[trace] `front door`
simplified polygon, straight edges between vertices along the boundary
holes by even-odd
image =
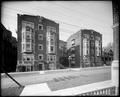
[[[43,64],[41,63],[39,63],[38,68],[38,70],[43,70]]]

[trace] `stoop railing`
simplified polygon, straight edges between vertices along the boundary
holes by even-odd
[[[98,95],[101,96],[99,95],[104,96],[112,96],[116,95],[115,92],[116,94],[115,90],[116,92],[116,87],[114,86],[112,87],[106,88],[98,90],[93,91],[80,94],[79,96],[89,96],[87,95],[91,96],[94,95]]]

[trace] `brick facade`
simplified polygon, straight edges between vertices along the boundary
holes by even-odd
[[[56,69],[57,67],[57,63],[59,63],[59,56],[58,58],[59,52],[59,24],[58,24],[51,20],[47,19],[43,17],[37,16],[23,15],[19,15],[18,13],[18,33],[17,31],[18,39],[18,60],[17,71],[36,71],[50,69]],[[51,39],[52,36],[51,33],[53,33],[54,37],[54,48],[55,52],[53,53],[49,52],[48,54],[48,48],[50,48],[50,49],[52,48],[48,47],[48,43],[51,43],[51,40],[49,42],[48,39]],[[48,55],[54,55],[55,57],[55,59],[50,62],[48,59]],[[30,55],[30,60],[29,57],[26,64],[25,61],[27,60],[22,56],[24,55],[26,59]],[[47,28],[49,25],[50,29],[51,27],[50,32],[48,32]],[[56,29],[55,30],[55,32],[51,32],[53,31],[52,28]],[[48,34],[49,33],[50,33],[49,37]],[[49,56],[52,57],[54,56]]]
[[[101,66],[102,64],[101,55],[102,57],[102,35],[99,33],[93,30],[81,29],[83,30],[81,30],[70,36],[68,40],[67,41],[67,48],[69,52],[69,56],[71,56],[72,57],[71,62],[71,66],[74,67],[86,67]]]

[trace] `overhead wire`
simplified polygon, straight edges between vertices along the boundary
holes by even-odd
[[[63,25],[65,24],[65,25],[68,25],[73,27],[75,27],[80,29],[80,28],[83,28],[83,27],[77,25],[71,24],[70,23],[67,23],[59,20],[54,19],[54,21],[55,21]],[[26,11],[20,10],[19,9],[14,9],[15,8],[5,7],[15,11],[20,11],[21,13],[29,13],[33,15],[35,15],[35,14]],[[11,13],[9,13],[10,15]],[[52,19],[53,20],[53,19]],[[85,27],[84,27],[85,28]]]
[[[15,18],[17,17],[9,14],[8,14],[4,16],[11,18],[9,20],[9,22],[13,23],[12,22],[13,20],[16,21]],[[76,31],[65,29],[60,27],[59,29],[62,31],[66,32],[67,33],[74,33]],[[3,19],[7,19],[9,18],[5,18]]]
[[[64,22],[63,22],[59,20],[54,19],[54,21],[59,22],[61,24],[65,24],[71,26],[82,28],[80,26],[68,23]],[[26,12],[27,13],[26,11],[18,10],[17,8],[17,11],[23,12],[22,13]],[[5,7],[11,9],[11,10],[15,10],[16,11],[16,9],[8,7]],[[31,14],[35,15],[32,13],[31,13]],[[9,14],[10,14],[10,13],[9,12]],[[52,20],[53,20],[53,19],[52,18]]]
[[[22,12],[22,13],[26,13],[34,15],[34,14],[29,12],[17,9],[17,10]],[[69,25],[76,27],[81,27],[76,25],[75,25],[63,22],[61,23]],[[66,9],[66,7],[60,5],[56,3],[57,5],[61,6],[61,7]],[[8,7],[5,8],[9,8],[13,10],[16,10],[16,9]],[[58,20],[54,20],[57,21],[60,23],[62,22]],[[100,26],[104,26],[106,25],[101,25],[99,23]],[[72,11],[75,12],[77,10]],[[67,8],[69,11],[70,9]],[[84,14],[83,12],[81,15]],[[37,10],[39,9],[34,9]],[[83,15],[86,16],[88,15]],[[81,18],[80,21],[82,20]],[[94,20],[96,21],[95,18]],[[39,10],[41,10],[40,8]],[[97,20],[99,20],[98,18]],[[32,8],[33,8],[33,7],[32,6]],[[47,11],[47,13],[48,13],[48,12]],[[77,13],[78,15],[78,12]],[[63,13],[62,12],[62,14],[63,14]],[[79,17],[78,16],[78,18],[79,18]],[[89,18],[90,18],[90,17],[89,16]],[[53,20],[53,19],[52,18],[52,20]],[[98,24],[97,24],[97,25],[98,25]]]
[[[71,12],[75,13],[76,11],[76,14],[84,15],[86,17],[93,19],[93,20],[98,22],[98,21],[103,23],[104,21],[103,20],[99,18],[99,19],[95,17],[85,13],[80,11],[81,10],[74,10],[71,8],[70,6],[69,8],[60,4],[56,3],[56,4],[62,8],[66,9],[71,11],[72,9],[73,11]],[[84,10],[84,9],[83,8],[83,10]]]

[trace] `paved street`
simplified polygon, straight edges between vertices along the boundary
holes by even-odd
[[[111,79],[111,68],[109,67],[104,68],[105,67],[101,68],[86,70],[73,70],[64,72],[60,72],[54,73],[55,72],[43,74],[39,75],[41,74],[37,74],[26,76],[28,75],[18,76],[14,77],[19,83],[25,86],[26,85],[41,83],[46,82],[52,91],[61,89],[73,87],[83,85],[92,83],[97,82],[109,80]],[[5,89],[7,89],[13,87],[18,87],[18,85],[13,82],[10,78],[2,78],[1,81],[1,86],[5,93]]]

